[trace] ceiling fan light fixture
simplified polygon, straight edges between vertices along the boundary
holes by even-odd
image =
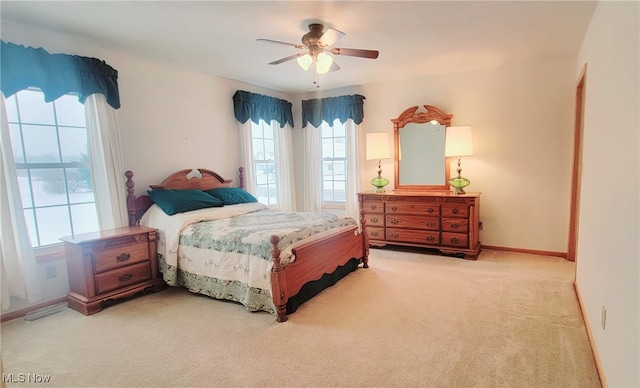
[[[324,53],[319,53],[316,58],[316,72],[319,74],[323,74],[327,73],[330,69],[332,64],[333,64],[333,58],[330,56]]]
[[[308,70],[313,61],[312,57],[308,54],[305,54],[305,55],[298,57],[297,60],[298,63],[303,70],[306,71]]]

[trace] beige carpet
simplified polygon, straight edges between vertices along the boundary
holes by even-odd
[[[557,258],[483,250],[477,262],[426,254],[417,249],[371,249],[370,269],[361,268],[300,307],[285,323],[277,323],[271,314],[246,312],[241,305],[212,299],[175,288],[130,300],[87,317],[72,310],[31,323],[18,319],[2,324],[2,362],[4,373],[50,375],[50,383],[32,386],[69,387],[227,387],[231,386],[312,387],[599,387],[600,383],[573,287],[574,264]]]

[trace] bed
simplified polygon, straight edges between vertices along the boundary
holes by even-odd
[[[196,190],[210,193],[225,190],[243,192],[243,169],[239,168],[239,186],[232,186],[231,181],[208,169],[187,169],[174,172],[157,185],[151,185],[147,195],[135,196],[135,185],[132,171],[126,171],[127,205],[130,225],[144,225],[158,230],[158,265],[167,285],[185,287],[192,292],[241,303],[249,311],[265,311],[275,315],[278,322],[284,322],[300,305],[360,267],[368,268],[369,247],[364,217],[360,215],[360,227],[353,218],[337,216],[331,213],[293,213],[274,211],[255,201],[228,202],[226,197],[224,205],[186,211],[168,215],[154,195],[180,191]]]

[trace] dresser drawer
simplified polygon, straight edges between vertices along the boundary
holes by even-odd
[[[382,201],[363,201],[363,209],[368,213],[384,213],[385,205],[386,204]]]
[[[98,273],[118,268],[140,262],[149,260],[148,243],[146,241],[135,244],[118,246],[107,250],[98,252],[94,254],[94,266],[95,273]]]
[[[385,238],[385,229],[381,227],[371,227],[367,226],[366,230],[368,235],[370,239],[375,240],[384,240]]]
[[[442,231],[461,232],[467,232],[468,230],[469,223],[468,219],[464,218],[442,218]]]
[[[468,246],[468,235],[466,234],[458,233],[442,232],[442,245],[449,246],[465,248],[469,247]]]
[[[442,204],[442,217],[469,217],[469,206],[463,202],[459,204]]]
[[[111,271],[95,275],[96,291],[99,294],[124,287],[136,283],[147,280],[151,278],[151,265],[149,261],[144,262],[124,267]]]
[[[428,203],[418,202],[414,203],[410,202],[388,202],[386,208],[386,214],[412,214],[421,215],[440,216],[440,205],[436,203]]]
[[[386,241],[394,241],[416,243],[423,244],[427,244],[440,245],[440,233],[436,231],[426,231],[406,229],[387,228],[386,237]]]
[[[384,218],[385,218],[384,214],[372,214],[369,213],[365,214],[366,225],[367,227],[372,226],[376,226],[383,227],[384,225]]]
[[[387,215],[385,220],[388,227],[397,227],[417,229],[436,230],[440,230],[440,219],[437,217],[428,217],[416,215],[411,215],[395,214],[393,215]]]

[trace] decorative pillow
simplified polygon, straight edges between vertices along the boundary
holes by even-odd
[[[259,202],[253,195],[239,187],[224,187],[222,188],[218,188],[207,190],[206,193],[223,201],[225,205],[231,205],[244,203]]]
[[[221,207],[225,205],[223,201],[197,189],[176,190],[166,189],[161,190],[148,190],[149,198],[160,207],[166,214],[171,215],[184,212],[206,208],[215,207]]]

